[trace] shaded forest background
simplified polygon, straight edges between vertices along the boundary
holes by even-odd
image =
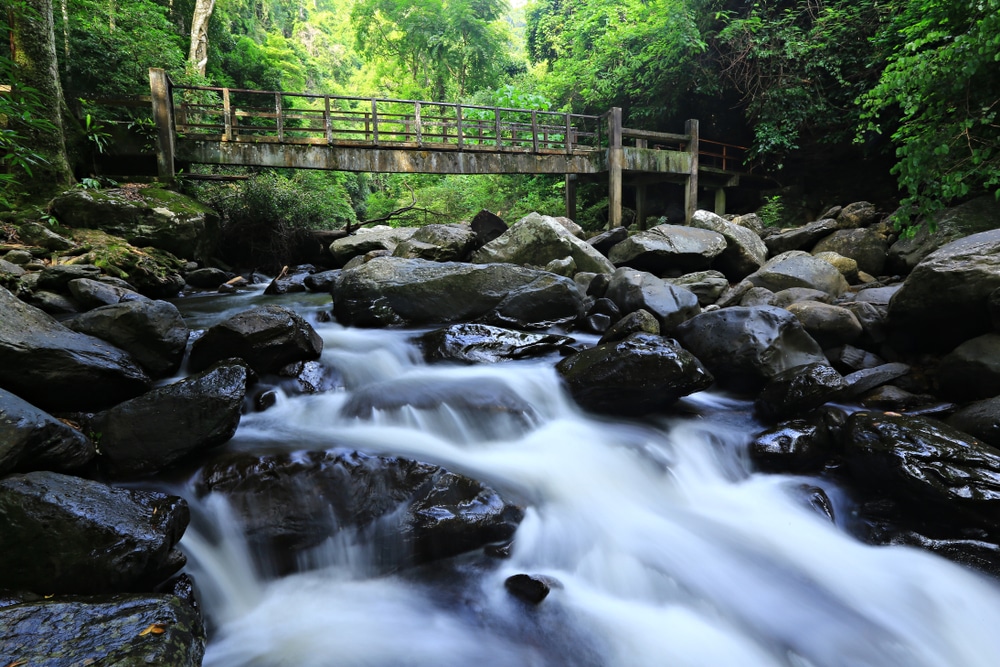
[[[117,98],[148,94],[148,67],[165,67],[176,82],[271,90],[426,99],[597,114],[621,105],[627,126],[676,133],[687,118],[699,118],[704,137],[749,146],[754,168],[774,181],[768,203],[781,203],[787,217],[807,217],[827,205],[864,198],[899,209],[904,224],[948,204],[988,192],[1000,197],[1000,0],[533,0],[513,8],[503,0],[53,0],[3,0],[8,34],[0,62],[0,78],[13,86],[0,100],[0,153],[5,170],[0,179],[0,204],[14,208],[47,166],[29,139],[45,132],[39,109],[52,102],[18,81],[15,36],[18,23],[39,7],[52,13],[60,80],[71,115],[67,135],[78,178],[86,177],[117,127],[148,140],[153,134],[145,109],[109,111],[80,98]],[[255,171],[248,182],[199,186],[198,194],[230,216],[270,216],[299,227],[332,228],[380,217],[415,200],[416,204],[394,224],[458,221],[485,207],[511,219],[533,210],[557,215],[562,211],[562,180],[538,176],[444,176]],[[582,193],[579,222],[592,230],[605,223],[605,191],[595,185]]]

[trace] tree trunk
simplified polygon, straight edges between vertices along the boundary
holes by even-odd
[[[215,0],[196,0],[190,31],[191,40],[188,60],[201,77],[205,75],[207,60],[208,36],[209,21],[214,8]]]
[[[24,10],[13,12],[11,27],[11,42],[14,65],[14,88],[34,89],[45,103],[36,110],[39,116],[51,123],[55,131],[41,132],[27,128],[18,128],[22,133],[29,148],[44,158],[47,163],[37,165],[33,170],[33,177],[28,184],[29,192],[38,194],[50,192],[73,183],[72,171],[67,158],[62,113],[65,104],[59,78],[53,16],[53,0],[24,0]]]

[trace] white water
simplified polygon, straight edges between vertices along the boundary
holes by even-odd
[[[994,666],[1000,663],[1000,590],[991,580],[917,549],[861,545],[805,504],[795,490],[802,482],[823,486],[818,480],[751,473],[742,453],[751,431],[739,403],[706,394],[692,399],[706,415],[648,424],[593,419],[577,410],[562,392],[550,360],[474,367],[424,366],[403,332],[346,330],[334,324],[319,324],[325,345],[322,363],[341,372],[347,389],[311,396],[283,397],[268,411],[245,416],[231,447],[251,451],[326,449],[336,444],[432,462],[481,480],[528,506],[509,560],[462,558],[434,573],[373,576],[370,557],[354,535],[345,531],[312,556],[314,569],[276,580],[261,580],[223,502],[213,496],[193,508],[198,517],[182,542],[214,630],[205,664],[217,667],[505,667],[565,665],[648,666]],[[339,411],[351,393],[385,382],[432,386],[469,380],[498,383],[534,406],[529,420],[453,409],[386,411],[369,420],[340,418]],[[545,574],[563,583],[536,609],[508,596],[503,581],[515,573]],[[837,489],[825,486],[841,513],[850,509]]]

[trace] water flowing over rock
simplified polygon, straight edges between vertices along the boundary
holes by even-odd
[[[34,667],[65,667],[71,665],[98,665],[110,667],[129,667],[143,665],[158,665],[166,667],[200,667],[205,649],[205,628],[200,614],[195,608],[174,595],[118,595],[91,598],[53,599],[24,602],[0,608],[0,626],[5,630],[0,642],[3,658],[16,657],[12,665],[22,664]]]
[[[168,302],[145,299],[114,304],[96,308],[66,321],[65,325],[74,330],[106,341],[127,352],[154,378],[170,376],[177,372],[183,359],[190,333],[176,306]]]
[[[768,253],[768,248],[756,233],[747,228],[730,223],[722,217],[708,211],[697,210],[692,218],[690,226],[717,232],[725,238],[727,246],[713,264],[732,281],[738,281],[757,270],[765,263]]]
[[[101,433],[100,445],[102,467],[113,476],[141,475],[159,471],[191,453],[223,444],[233,436],[239,423],[249,370],[241,361],[219,364],[205,372],[151,391],[139,397],[122,403],[94,418],[92,427]]]
[[[625,267],[616,270],[612,276],[606,291],[605,296],[614,302],[624,315],[641,309],[653,314],[657,319],[663,332],[669,333],[678,325],[701,312],[697,296],[690,290],[670,283],[647,272]]]
[[[292,570],[296,554],[302,554],[344,529],[357,529],[367,536],[376,552],[379,566],[388,570],[451,556],[511,538],[524,512],[506,501],[493,490],[474,480],[432,465],[407,459],[330,451],[259,457],[244,455],[201,471],[200,492],[221,494],[230,502],[251,543],[272,552],[280,571]]]
[[[214,363],[234,357],[242,358],[258,373],[274,373],[289,363],[319,359],[322,349],[322,340],[311,326],[302,317],[288,309],[280,306],[269,305],[242,312],[210,328],[192,344],[189,365],[193,371],[203,370]]]
[[[795,316],[785,310],[769,306],[754,307],[733,307],[700,314],[677,327],[673,333],[684,347],[692,352],[712,373],[720,383],[756,386],[786,370],[812,363],[827,363],[820,347],[805,331]]]
[[[79,431],[58,420],[11,393],[0,388],[0,476],[13,471],[23,472],[42,469],[67,472],[81,468],[92,460],[96,453],[93,443]]]
[[[549,354],[572,342],[572,338],[560,335],[531,333],[478,324],[457,324],[444,328],[429,332],[419,337],[418,341],[428,359],[460,361],[468,363],[494,363],[506,360],[527,358]]]
[[[125,591],[147,591],[184,566],[185,558],[175,547],[190,519],[187,504],[180,498],[155,492],[113,488],[101,483],[49,472],[7,475],[0,483],[0,543],[11,546],[0,551],[0,588],[30,591],[41,594],[92,594]]]
[[[591,411],[609,414],[638,415],[660,412],[668,408],[679,398],[705,389],[713,383],[713,377],[698,360],[673,340],[643,333],[635,333],[620,341],[604,343],[566,358],[555,367],[566,383],[574,399],[582,406]]]
[[[150,378],[127,353],[99,339],[72,331],[41,311],[22,302],[5,289],[0,288],[0,386],[43,409],[57,411],[100,409],[135,396],[147,390],[150,385]]]
[[[615,270],[613,264],[591,245],[579,239],[562,224],[554,218],[536,213],[531,213],[520,220],[501,235],[473,253],[471,261],[477,264],[503,262],[527,266],[544,267],[552,261],[571,257],[575,263],[577,270],[598,273],[610,273]]]
[[[904,281],[903,286],[890,300],[888,314],[890,327],[897,332],[900,346],[916,346],[922,349],[947,350],[970,338],[989,332],[992,327],[987,303],[990,294],[1000,286],[1000,230],[993,230],[972,235],[945,245],[927,256]]]
[[[722,235],[713,231],[683,226],[663,224],[654,227],[647,231],[634,234],[611,248],[607,257],[617,266],[625,266],[659,275],[678,275],[710,268],[712,261],[726,249],[728,243]]]
[[[334,311],[338,321],[346,325],[369,326],[413,325],[481,320],[489,324],[520,329],[538,329],[575,320],[582,315],[583,298],[574,280],[542,271],[505,264],[487,264],[439,263],[422,260],[394,258],[377,258],[359,267],[344,271],[334,289]]]

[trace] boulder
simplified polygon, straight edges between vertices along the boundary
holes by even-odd
[[[289,363],[319,359],[324,344],[314,329],[300,316],[285,307],[268,305],[241,312],[207,330],[192,346],[188,365],[194,371],[200,371],[217,362],[234,357],[243,359],[257,374],[274,373]]]
[[[699,304],[703,307],[715,303],[729,286],[729,281],[721,272],[713,270],[705,271],[686,274],[677,278],[668,279],[669,283],[689,290],[697,296]]]
[[[937,381],[943,397],[953,400],[964,401],[977,400],[1000,395],[1000,334],[989,333],[962,343],[942,359],[937,369]]]
[[[772,305],[787,309],[792,305],[797,303],[816,302],[827,304],[832,301],[831,295],[826,292],[806,287],[792,287],[775,292]]]
[[[859,402],[866,408],[891,412],[905,412],[912,414],[933,408],[938,402],[936,398],[928,394],[915,394],[893,385],[887,384],[876,388],[862,395]]]
[[[752,287],[745,292],[740,300],[738,305],[746,307],[763,306],[776,306],[776,294],[767,288],[759,287]]]
[[[808,418],[785,421],[755,436],[748,449],[750,457],[757,467],[766,472],[781,473],[813,473],[821,471],[824,465],[840,454],[840,431],[846,418],[845,413],[836,409],[824,408],[815,412]]]
[[[97,482],[50,472],[32,472],[10,475],[0,480],[0,543],[11,546],[0,551],[0,588],[30,591],[41,594],[88,594],[147,591],[180,569],[185,563],[185,556],[175,548],[188,523],[189,513],[186,502],[181,498],[156,492],[116,488]]]
[[[768,236],[764,242],[770,254],[774,256],[790,251],[811,248],[821,239],[837,230],[841,229],[840,223],[833,219],[822,219],[797,228]]]
[[[878,221],[880,215],[874,205],[866,201],[858,201],[843,207],[833,215],[828,217],[835,217],[843,228],[848,228],[867,227]]]
[[[951,208],[945,209],[934,216],[932,224],[921,224],[913,236],[908,238],[902,237],[888,249],[888,269],[896,273],[905,274],[911,271],[931,253],[948,244],[968,236],[1000,227],[1000,203],[992,195],[986,195]]]
[[[893,381],[908,374],[911,370],[909,365],[899,362],[894,362],[860,370],[851,373],[844,377],[846,386],[843,392],[844,398],[851,398],[859,396],[868,392],[875,388]]]
[[[78,305],[73,299],[65,297],[61,294],[42,290],[36,290],[26,296],[26,301],[40,310],[51,315],[57,316],[75,314],[81,310]]]
[[[899,347],[942,351],[954,348],[959,343],[990,331],[992,327],[988,305],[988,296],[1000,286],[1000,228],[966,237],[948,244],[931,253],[914,269],[891,300],[888,309],[889,325],[896,335],[894,339]]]
[[[960,409],[946,419],[948,425],[972,436],[993,447],[1000,448],[1000,396],[993,397],[972,403]]]
[[[935,516],[952,523],[965,518],[991,528],[1000,527],[1000,481],[996,478],[1000,466],[1000,452],[968,435],[943,423],[920,417],[860,412],[849,417],[844,432],[845,460],[852,475],[869,493],[873,492],[905,504],[915,515],[924,512],[931,518]]]
[[[39,273],[36,289],[58,292],[66,292],[70,282],[79,279],[98,279],[102,273],[100,268],[91,264],[64,264],[48,266]]]
[[[333,289],[335,317],[343,324],[353,326],[374,326],[440,324],[477,320],[489,324],[518,329],[544,329],[556,324],[574,321],[583,314],[583,297],[574,280],[546,272],[507,264],[487,264],[439,263],[413,259],[377,258],[359,267],[344,271]]]
[[[765,287],[775,292],[794,287],[805,287],[821,291],[835,297],[847,291],[849,286],[841,273],[829,263],[807,254],[793,251],[773,258],[766,263],[757,271],[746,277],[756,287]]]
[[[464,261],[475,241],[475,234],[468,225],[448,224],[429,224],[417,229],[410,238],[404,240],[397,244],[392,254],[397,257],[425,259],[435,261]]]
[[[62,472],[70,472],[80,469],[91,461],[96,454],[94,444],[82,433],[11,393],[0,388],[0,477],[12,471],[52,470]]]
[[[349,451],[323,451],[263,456],[240,454],[231,460],[204,468],[196,485],[200,495],[218,494],[226,498],[252,549],[274,554],[273,567],[281,573],[296,569],[296,556],[330,539],[343,529],[364,529],[378,570],[386,571],[451,556],[511,538],[524,512],[482,483],[427,463],[393,457],[375,456]]]
[[[864,301],[844,302],[841,306],[853,313],[861,325],[863,333],[862,337],[857,341],[859,345],[863,345],[867,347],[885,342],[888,336],[887,325],[887,317],[888,307]]]
[[[83,308],[87,310],[103,306],[117,304],[123,301],[148,301],[148,298],[131,289],[88,278],[78,278],[68,282],[67,287],[74,300]]]
[[[863,331],[861,324],[851,311],[842,307],[814,301],[804,301],[791,304],[787,308],[802,324],[807,333],[824,349],[854,342],[862,335]]]
[[[612,276],[604,295],[617,305],[623,315],[642,309],[652,313],[660,323],[661,331],[668,333],[682,322],[698,314],[701,310],[697,296],[689,290],[672,284],[666,280],[646,272],[626,267],[616,269]]]
[[[758,234],[745,227],[736,225],[709,211],[697,210],[692,217],[690,226],[697,228],[710,230],[719,233],[725,238],[727,245],[721,254],[715,259],[714,266],[722,272],[730,280],[735,282],[741,280],[761,267],[767,259],[768,249]]]
[[[767,419],[777,420],[808,412],[837,397],[845,386],[844,378],[834,369],[825,363],[813,363],[783,371],[770,379],[764,387],[755,402],[756,411]]]
[[[872,368],[885,364],[885,361],[873,353],[850,345],[844,345],[825,350],[827,357],[835,368],[842,373],[850,373],[860,370]]]
[[[0,626],[5,630],[1,641],[3,659],[17,658],[8,664],[36,667],[63,667],[81,665],[99,665],[103,667],[138,667],[142,665],[157,665],[173,667],[200,667],[205,650],[205,629],[201,615],[195,607],[173,595],[121,595],[86,598],[48,599],[20,603],[0,608]]]
[[[659,336],[661,332],[659,321],[653,314],[644,309],[640,309],[624,316],[608,328],[599,340],[599,344],[621,341],[634,333],[642,333]]]
[[[889,246],[887,239],[875,229],[867,228],[838,230],[818,242],[813,248],[813,254],[824,252],[833,252],[856,261],[858,269],[872,275],[882,275],[885,266],[887,253]]]
[[[73,228],[96,229],[125,239],[136,247],[151,246],[175,255],[200,262],[207,262],[213,255],[218,245],[221,221],[217,213],[196,200],[158,185],[146,187],[132,186],[103,190],[70,190],[56,197],[51,204],[51,211],[63,225]]]
[[[503,234],[508,228],[506,223],[498,216],[484,209],[478,212],[473,218],[470,224],[471,229],[475,235],[477,245],[481,247]]]
[[[93,410],[100,409],[143,393],[150,387],[150,378],[127,353],[99,339],[72,331],[41,311],[22,302],[5,289],[0,288],[0,386],[43,409],[53,411]]]
[[[872,287],[859,290],[855,296],[855,301],[872,303],[881,306],[887,307],[893,295],[901,289],[902,283],[883,287]]]
[[[575,263],[577,270],[598,273],[610,273],[615,270],[610,261],[591,245],[578,238],[556,219],[536,213],[531,213],[520,220],[504,233],[473,253],[471,261],[476,264],[503,262],[525,266],[544,267],[551,261],[571,257]]]
[[[548,576],[540,575],[516,574],[507,578],[504,582],[504,587],[512,596],[534,605],[540,604],[546,598],[553,588],[562,588],[562,584],[557,580]]]
[[[28,245],[40,247],[50,251],[59,252],[70,250],[77,246],[74,242],[58,234],[45,225],[35,222],[22,223],[18,228],[18,236],[22,242]]]
[[[243,363],[234,361],[219,364],[207,371],[172,384],[154,389],[144,395],[122,403],[96,416],[91,426],[100,433],[101,465],[113,477],[144,475],[160,471],[192,453],[223,444],[233,436],[239,423],[248,377],[248,369]]]
[[[412,237],[417,228],[396,228],[380,225],[379,226],[358,228],[353,234],[336,240],[331,243],[329,249],[335,260],[341,267],[354,257],[364,255],[372,251],[383,250],[391,254],[399,243]]]
[[[310,292],[319,292],[330,293],[336,281],[339,277],[342,271],[341,269],[336,269],[314,273],[309,275],[304,279],[303,283]]]
[[[233,276],[219,268],[211,267],[205,267],[187,273],[185,277],[187,284],[197,288],[214,290],[219,288],[223,284],[227,282]]]
[[[835,252],[829,251],[813,252],[815,257],[829,263],[840,272],[849,283],[853,284],[859,282],[859,273],[858,262],[851,258],[843,256]]]
[[[480,324],[457,324],[423,334],[417,340],[427,359],[457,361],[468,363],[489,363],[547,355],[573,342],[573,338],[552,334],[531,333]]]
[[[759,216],[755,213],[750,213],[733,217],[731,221],[732,224],[749,229],[759,236],[763,234],[765,230],[765,225]]]
[[[176,306],[166,301],[153,301],[144,298],[96,308],[66,321],[65,325],[75,331],[102,339],[127,352],[155,379],[172,375],[177,372],[183,359],[190,332]]]
[[[184,287],[185,281],[181,274],[186,268],[186,263],[167,251],[152,247],[137,247],[118,237],[110,235],[100,230],[73,229],[72,236],[87,252],[70,260],[73,264],[101,265],[105,272],[119,278],[128,278],[130,284],[142,294],[152,298],[170,298],[176,296]]]
[[[760,386],[783,371],[813,363],[827,363],[821,348],[805,331],[795,316],[785,310],[769,306],[755,307],[732,307],[700,314],[678,326],[674,332],[675,337],[702,362],[721,384],[751,387]]]
[[[634,234],[611,248],[607,257],[618,267],[625,266],[659,275],[677,275],[710,268],[712,261],[727,248],[726,239],[718,232],[683,226],[663,224],[646,231]]]
[[[607,256],[613,246],[627,239],[629,235],[627,228],[618,226],[600,233],[587,240],[588,244],[592,245],[595,249],[603,255]]]
[[[563,359],[556,367],[577,403],[588,410],[601,413],[624,415],[641,415],[663,411],[683,396],[708,388],[713,383],[713,377],[698,360],[673,340],[644,333],[634,333],[623,340],[601,344]]]

